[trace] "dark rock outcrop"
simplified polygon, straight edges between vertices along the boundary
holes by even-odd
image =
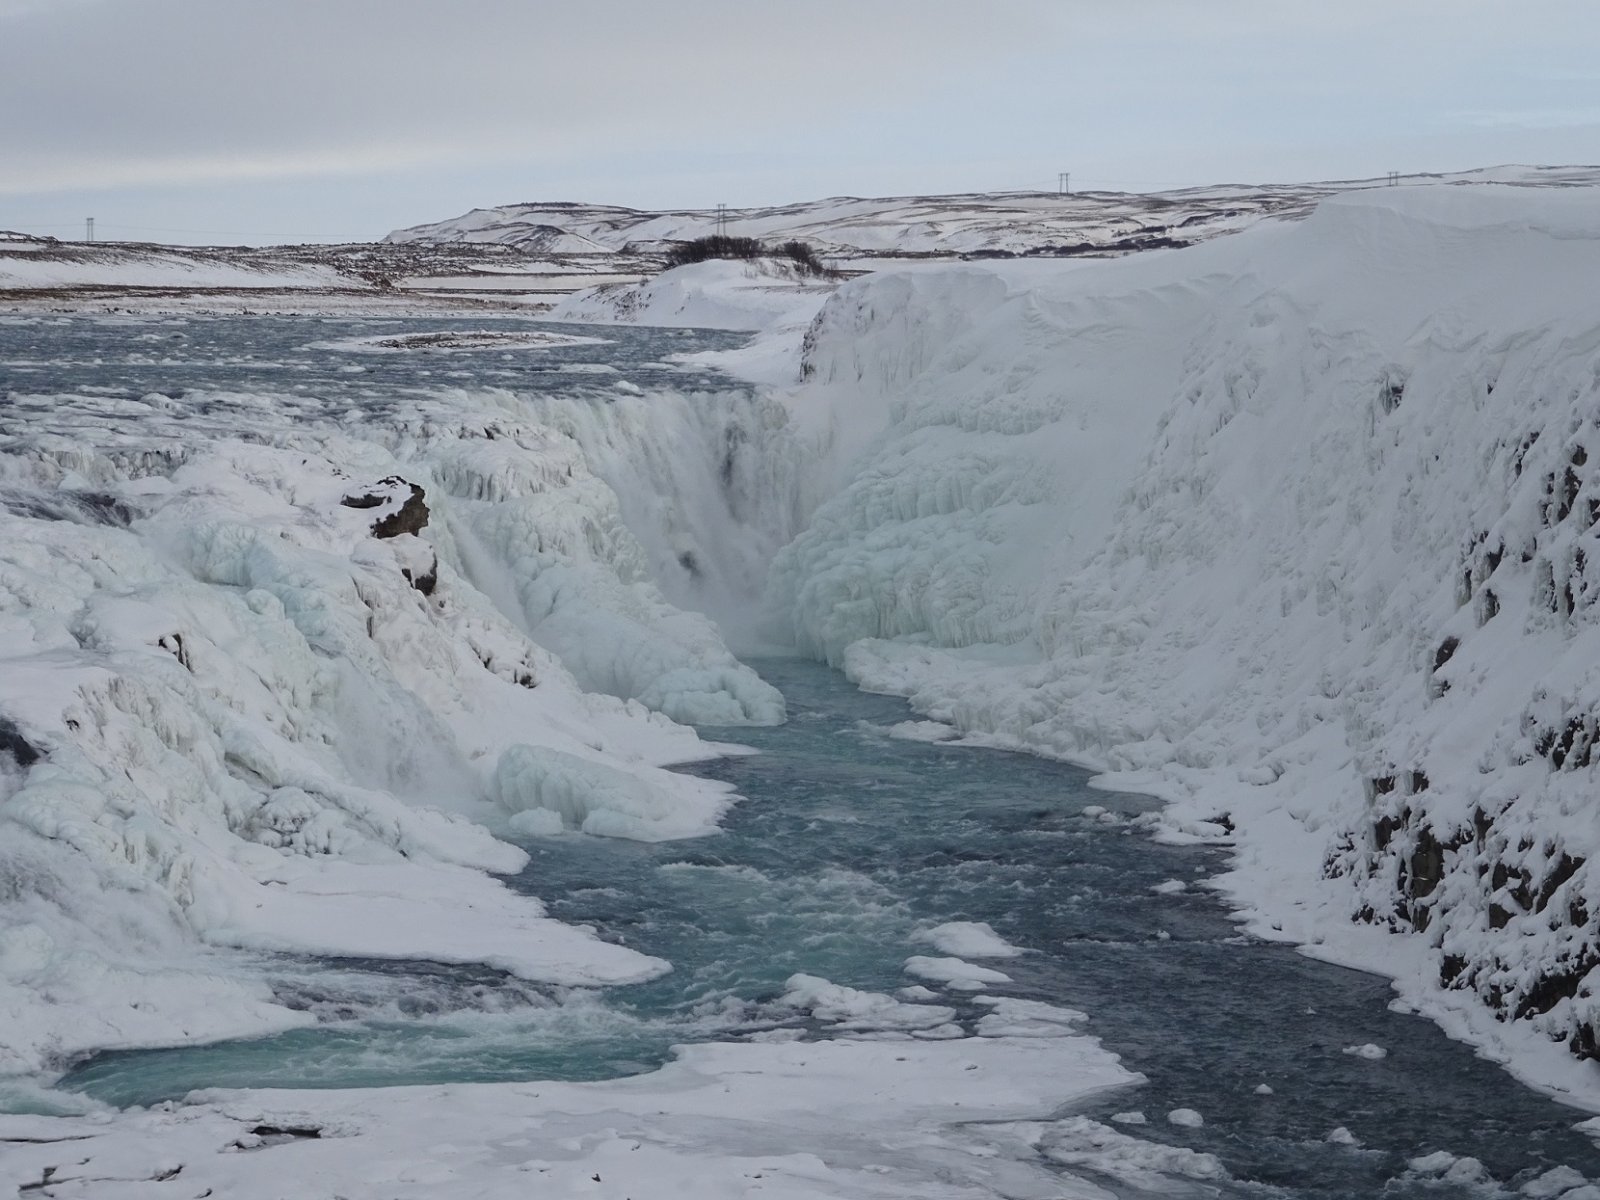
[[[14,724],[4,717],[0,717],[0,754],[9,754],[20,767],[30,767],[42,757],[41,752],[26,740]]]
[[[374,523],[371,530],[374,537],[391,538],[404,534],[417,534],[427,525],[430,513],[426,503],[424,488],[394,475],[381,480],[371,488],[363,492],[348,494],[341,499],[341,505],[356,509],[387,509]]]

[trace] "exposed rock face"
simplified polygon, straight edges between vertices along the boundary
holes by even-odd
[[[429,518],[424,489],[397,476],[390,476],[379,481],[366,491],[346,495],[341,501],[344,506],[357,509],[383,509],[371,529],[373,536],[382,539],[391,538],[404,534],[417,534],[427,525]]]
[[[0,716],[0,754],[6,754],[13,758],[19,767],[28,767],[38,761],[41,756],[40,752],[26,740],[14,724]]]
[[[1440,981],[1447,987],[1473,990],[1505,1019],[1532,1019],[1582,1057],[1600,1057],[1600,916],[1593,901],[1596,878],[1587,866],[1593,839],[1585,817],[1600,740],[1600,703],[1586,647],[1592,644],[1600,586],[1600,477],[1593,477],[1591,444],[1600,426],[1600,409],[1579,393],[1572,408],[1517,436],[1502,438],[1490,459],[1499,483],[1479,513],[1490,518],[1463,537],[1454,598],[1456,609],[1431,655],[1427,694],[1437,713],[1481,702],[1497,639],[1506,637],[1500,596],[1521,597],[1521,634],[1563,648],[1546,668],[1527,672],[1532,693],[1497,736],[1485,742],[1475,771],[1482,781],[1441,790],[1422,769],[1393,771],[1367,779],[1369,834],[1364,857],[1353,838],[1333,866],[1369,880],[1362,919],[1430,933],[1440,951]],[[1432,766],[1438,757],[1421,748],[1420,759]]]
[[[432,566],[419,571],[408,567],[402,568],[402,573],[417,591],[426,596],[431,596],[437,585],[437,557],[432,560]]]
[[[430,514],[423,487],[396,476],[385,477],[364,491],[346,494],[340,501],[346,507],[362,510],[375,510],[376,518],[371,527],[371,536],[381,539],[406,539],[396,546],[403,576],[423,596],[432,596],[438,583],[438,558],[432,547],[414,537],[428,525]]]

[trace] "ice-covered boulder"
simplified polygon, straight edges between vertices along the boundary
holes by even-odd
[[[421,486],[391,475],[369,487],[344,494],[339,503],[348,508],[368,511],[373,520],[371,531],[373,536],[382,539],[418,533],[428,524],[429,510],[425,500],[425,491]]]

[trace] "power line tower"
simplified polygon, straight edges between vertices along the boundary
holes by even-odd
[[[92,244],[95,240],[95,218],[89,216],[86,220],[86,241]]]
[[[728,216],[726,204],[720,203],[716,206],[716,232],[719,237],[725,237],[727,234],[727,226]]]
[[[1070,194],[1070,172],[1060,172],[1058,175],[1058,196],[1064,196]]]
[[[1398,186],[1400,179],[1400,173],[1397,171],[1390,171],[1388,174],[1388,186]]]

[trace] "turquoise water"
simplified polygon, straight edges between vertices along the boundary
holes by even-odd
[[[1090,804],[1130,817],[1151,807],[1145,798],[1090,790],[1085,772],[1030,756],[890,739],[884,729],[909,715],[902,701],[858,693],[836,674],[802,661],[768,660],[755,665],[788,696],[792,718],[783,728],[707,731],[762,751],[694,768],[735,785],[745,797],[718,836],[657,846],[574,836],[531,842],[532,862],[514,884],[546,901],[553,914],[675,963],[672,974],[647,984],[597,993],[548,992],[480,971],[374,963],[282,964],[279,987],[328,1023],[283,1037],[191,1049],[102,1055],[69,1074],[64,1085],[119,1104],[152,1102],[204,1086],[349,1086],[447,1080],[584,1079],[639,1072],[663,1062],[673,1041],[740,1036],[804,1021],[771,1003],[799,970],[863,989],[890,991],[911,981],[901,971],[917,931],[948,920],[983,920],[1031,954],[1001,964],[1014,981],[992,991],[1084,1009],[1090,1031],[1151,1081],[1082,1110],[1101,1121],[1126,1108],[1147,1111],[1153,1123],[1127,1132],[1215,1153],[1236,1179],[1219,1194],[1336,1197],[1453,1194],[1398,1179],[1410,1158],[1440,1150],[1478,1157],[1502,1181],[1515,1185],[1558,1163],[1600,1178],[1600,1153],[1571,1127],[1582,1115],[1541,1099],[1421,1019],[1389,1012],[1387,983],[1241,936],[1204,889],[1160,896],[1150,889],[1168,879],[1195,879],[1220,865],[1216,851],[1156,845],[1131,826],[1083,817]],[[1176,1106],[1197,1108],[1207,1119],[1201,1130],[1167,1127],[1160,1116]],[[1377,1063],[1342,1053],[1370,1041],[1391,1051]],[[1364,1145],[1354,1149],[1325,1141],[1341,1125]],[[965,1022],[979,1012],[954,999]]]

